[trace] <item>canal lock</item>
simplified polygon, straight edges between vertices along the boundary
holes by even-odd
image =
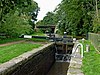
[[[75,44],[71,43],[67,43],[65,44],[62,42],[56,42],[55,45],[56,52],[55,53],[55,62],[54,63],[47,74],[48,75],[67,75],[67,73],[68,67],[70,63],[71,57],[73,46]]]

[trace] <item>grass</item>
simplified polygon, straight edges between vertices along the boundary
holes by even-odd
[[[100,75],[100,54],[97,53],[94,47],[91,43],[92,42],[90,42],[86,40],[85,40],[83,44],[81,40],[80,42],[84,45],[84,50],[86,46],[86,44],[90,45],[90,52],[85,52],[84,55],[83,62],[82,60],[83,64],[82,69],[85,75]]]
[[[8,61],[15,57],[16,57],[24,53],[33,49],[33,48],[37,48],[43,45],[39,44],[35,44],[27,43],[20,43],[18,44],[14,44],[9,46],[1,47],[0,48],[0,63],[3,63]]]
[[[16,41],[23,40],[23,38],[6,38],[8,39],[4,39],[0,40],[0,44],[9,43],[7,42],[12,42]]]
[[[36,32],[31,35],[35,36],[37,35],[40,36],[45,36],[45,34],[41,32]]]
[[[31,40],[29,41],[40,42],[48,42],[48,40],[46,39],[41,39],[37,38],[33,38],[28,40]]]
[[[6,38],[8,39],[3,39],[1,40],[0,38],[0,44],[9,43],[7,42],[12,42],[16,41],[23,40],[23,38]],[[41,36],[45,36],[45,34],[40,32],[35,32],[35,33],[31,35],[35,36],[37,35]],[[40,40],[42,39],[33,39],[35,42],[35,40],[38,41],[42,41],[44,39]]]
[[[33,39],[28,39],[35,42],[46,42],[47,40],[46,39],[38,38],[31,38]],[[45,34],[41,32],[34,32],[36,33],[32,34],[32,36],[38,36],[36,35],[41,36],[45,36]]]
[[[85,52],[86,50],[86,45],[89,45],[90,46],[90,50],[95,50],[94,46],[92,45],[90,41],[86,40],[84,42],[82,41],[78,41],[83,44],[83,48]]]

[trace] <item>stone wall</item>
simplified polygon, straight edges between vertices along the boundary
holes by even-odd
[[[89,39],[95,47],[96,49],[96,51],[97,49],[100,54],[100,34],[92,33],[88,33]]]
[[[49,43],[51,44],[48,44],[44,46],[37,49],[35,49],[29,52],[23,54],[18,57],[15,58],[5,63],[0,65],[0,75],[46,75],[46,73],[47,73],[54,62],[55,61],[54,57],[55,59],[55,52],[54,43]]]

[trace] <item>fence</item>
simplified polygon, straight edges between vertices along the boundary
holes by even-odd
[[[88,33],[89,39],[98,51],[100,52],[100,34],[92,33]]]

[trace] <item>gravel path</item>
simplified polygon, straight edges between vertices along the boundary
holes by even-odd
[[[21,40],[21,41],[9,42],[10,43],[0,44],[0,47],[6,46],[19,43],[23,42],[35,44],[40,44],[44,45],[48,43],[49,42],[37,42],[25,40]]]
[[[0,44],[0,47],[5,46],[6,46],[19,43],[24,42],[27,40],[21,40],[21,41],[9,42],[10,43]]]

